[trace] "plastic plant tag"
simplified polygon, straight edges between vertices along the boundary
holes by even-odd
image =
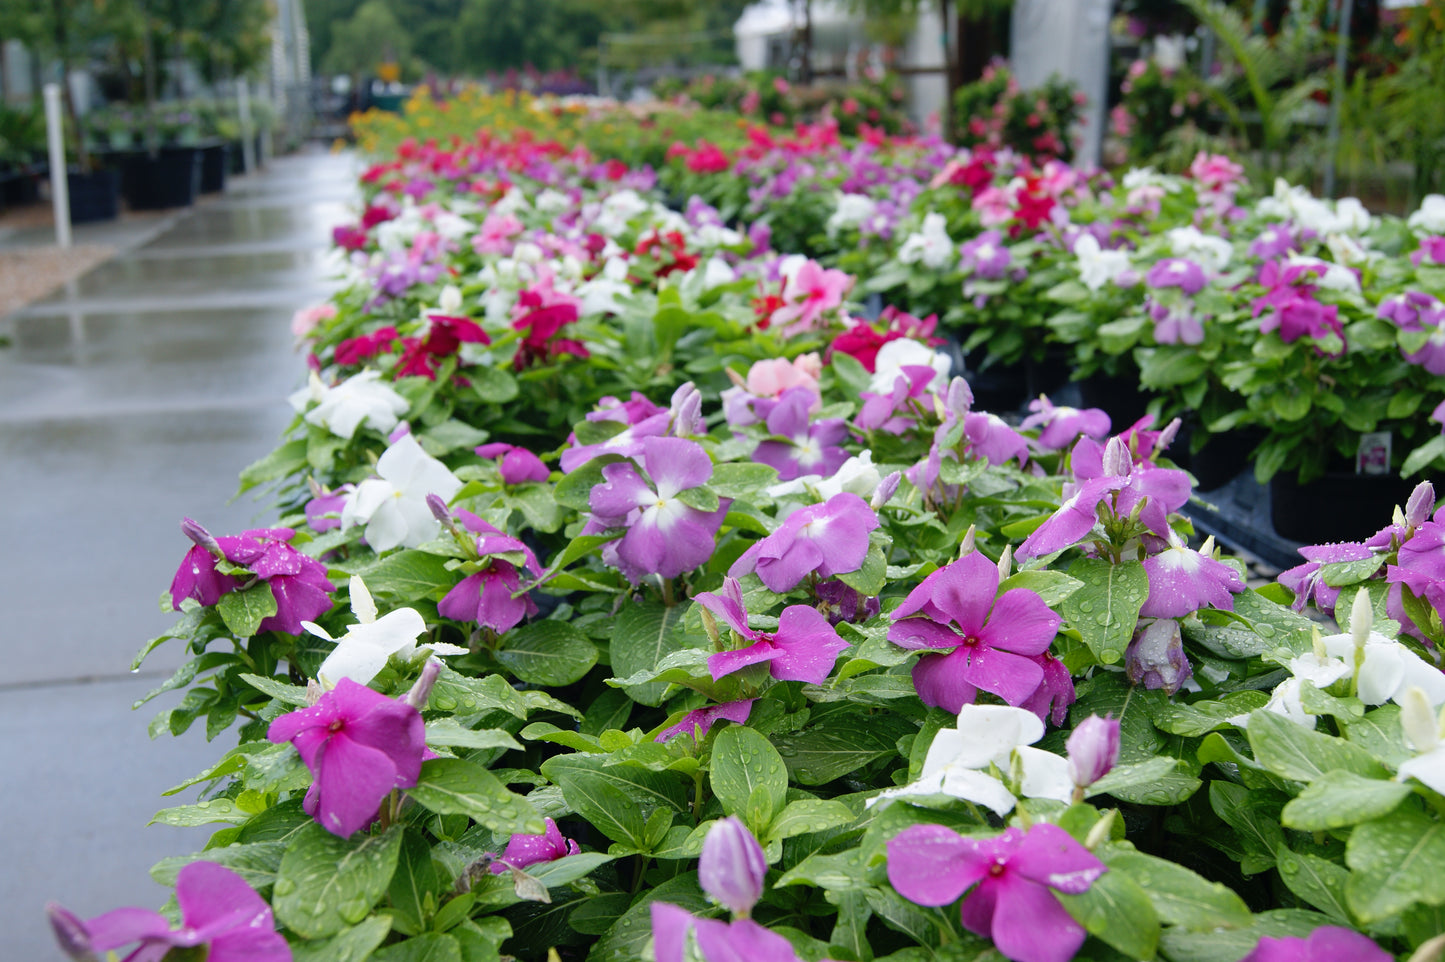
[[[1392,433],[1387,431],[1366,433],[1361,436],[1356,454],[1356,473],[1366,475],[1387,475],[1390,470],[1392,447]]]

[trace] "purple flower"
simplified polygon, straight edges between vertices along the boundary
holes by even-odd
[[[1021,466],[1027,463],[1029,452],[1026,439],[995,414],[969,411],[964,415],[965,435],[969,442],[969,449],[972,456],[986,460],[993,465],[1001,465],[1015,458]]]
[[[838,654],[848,646],[825,617],[814,608],[806,605],[792,605],[783,610],[776,633],[759,632],[748,627],[739,581],[727,576],[719,594],[704,592],[696,596],[695,600],[718,616],[743,638],[754,643],[742,649],[721,652],[708,657],[709,670],[715,680],[754,664],[768,662],[772,677],[779,680],[796,680],[820,685],[831,670]]]
[[[950,650],[948,654],[925,654],[913,668],[913,681],[923,702],[955,713],[976,699],[979,688],[999,696],[1011,705],[1020,706],[1030,699],[1044,681],[1044,671],[1034,658],[1046,652],[1062,621],[1033,591],[1016,587],[996,597],[1000,580],[997,566],[977,550],[927,576],[892,614],[894,621],[887,639],[905,649]]]
[[[1409,291],[1404,293],[1390,296],[1382,300],[1377,310],[1377,317],[1393,322],[1401,329],[1407,331],[1421,331],[1426,322],[1433,326],[1439,323],[1439,314],[1443,308],[1441,302],[1431,295],[1421,291]]]
[[[1108,868],[1064,830],[1048,823],[1036,823],[1026,831],[1011,827],[995,838],[967,838],[942,825],[911,825],[888,842],[888,876],[895,889],[906,898],[922,906],[947,906],[972,887],[961,908],[962,923],[969,931],[992,940],[1001,954],[1016,962],[1068,962],[1087,938],[1085,929],[1067,912],[1051,891],[1080,895]]]
[[[1047,651],[1033,657],[1033,661],[1039,666],[1043,673],[1043,681],[1033,695],[1018,706],[1032,712],[1042,720],[1048,721],[1057,726],[1062,725],[1067,715],[1068,706],[1075,702],[1077,697],[1072,676],[1065,664]]]
[[[292,741],[315,780],[304,798],[303,808],[327,829],[343,839],[372,823],[382,800],[394,789],[414,786],[419,776],[425,744],[424,724],[420,713],[410,705],[389,698],[344,677],[335,689],[324,693],[316,705],[280,716],[271,723],[267,738],[274,743]]]
[[[1125,654],[1125,669],[1132,684],[1144,684],[1146,689],[1161,689],[1170,694],[1175,694],[1192,674],[1192,668],[1183,650],[1181,629],[1178,621],[1170,617],[1156,620],[1141,619]]]
[[[1148,577],[1149,593],[1140,613],[1141,618],[1174,618],[1184,616],[1206,606],[1224,610],[1232,610],[1232,594],[1245,590],[1244,580],[1236,569],[1209,556],[1208,552],[1201,553],[1190,548],[1171,532],[1169,547],[1144,559],[1143,566]]]
[[[668,903],[655,901],[650,905],[655,962],[682,962],[691,957],[687,951],[689,930],[693,933],[702,962],[797,962],[798,958],[791,944],[783,937],[747,918],[737,919],[730,923],[715,919],[698,918],[680,907]]]
[[[341,527],[341,512],[355,486],[348,483],[328,492],[323,490],[312,498],[305,506],[304,510],[308,526],[317,533]]]
[[[766,426],[773,439],[762,441],[753,453],[753,459],[778,469],[779,480],[786,481],[807,474],[818,474],[825,477],[831,477],[847,458],[849,454],[838,445],[847,437],[847,425],[842,418],[825,419],[810,425],[809,412],[819,397],[806,387],[794,387],[785,391],[767,416]]]
[[[1286,225],[1274,225],[1263,230],[1250,245],[1248,252],[1251,257],[1263,260],[1273,260],[1291,251],[1296,245]]]
[[[107,952],[138,941],[139,945],[122,962],[158,962],[174,948],[208,947],[204,957],[211,962],[291,962],[292,953],[284,937],[276,931],[270,906],[234,871],[209,861],[196,861],[183,867],[177,876],[176,897],[182,919],[180,928],[172,930],[167,919],[159,913],[141,908],[120,908],[84,922],[53,902],[46,909],[63,950],[74,960],[93,960],[96,952]]]
[[[504,485],[514,485],[529,482],[546,482],[550,475],[550,471],[538,456],[524,448],[503,443],[493,443],[476,447],[475,452],[478,456],[488,459],[499,459],[499,472]]]
[[[522,585],[516,565],[500,555],[521,556],[523,565],[535,575],[541,575],[540,568],[531,550],[519,540],[503,535],[470,512],[459,511],[468,527],[477,530],[474,524],[480,524],[495,534],[484,534],[477,539],[476,548],[479,558],[488,561],[485,567],[463,579],[438,604],[438,612],[445,617],[462,622],[472,622],[500,633],[508,631],[527,617],[537,614],[538,607],[528,594],[516,595]]]
[[[826,603],[826,616],[831,624],[836,625],[842,622],[864,622],[878,615],[881,610],[881,600],[877,597],[865,597],[849,586],[838,580],[828,580],[818,584],[815,589],[815,593],[820,601]],[[895,489],[899,472],[893,472],[890,476],[894,481]],[[875,504],[879,501],[875,493]]]
[[[768,861],[759,842],[736,816],[729,816],[715,822],[704,839],[698,868],[700,885],[711,898],[738,917],[746,918],[762,895],[764,879],[768,869]]]
[[[1031,414],[1019,426],[1025,430],[1043,425],[1038,440],[1041,446],[1049,450],[1059,450],[1073,444],[1081,434],[1099,440],[1105,439],[1109,434],[1111,426],[1109,415],[1101,409],[1093,408],[1080,410],[1072,407],[1055,405],[1044,395],[1028,403]]]
[[[666,411],[662,411],[633,424],[608,440],[594,444],[568,448],[561,453],[560,466],[564,473],[570,473],[594,458],[609,454],[635,458],[642,453],[644,440],[650,437],[657,437],[665,434],[669,427],[670,417]]]
[[[1366,936],[1353,930],[1335,926],[1325,926],[1314,929],[1307,937],[1261,937],[1255,948],[1239,962],[1346,962],[1390,962],[1394,957],[1380,948]]]
[[[658,742],[665,742],[681,734],[695,735],[698,740],[705,736],[712,726],[720,720],[727,720],[739,725],[745,723],[750,714],[754,699],[746,699],[706,707],[690,711],[676,724],[660,732],[654,739]]]
[[[880,525],[877,515],[860,496],[843,491],[822,504],[802,508],[789,515],[775,532],[753,544],[731,567],[728,574],[735,578],[754,570],[769,589],[778,593],[788,592],[810,574],[822,579],[860,569],[869,549],[869,533]]]
[[[214,605],[222,596],[240,588],[243,583],[241,578],[219,572],[216,567],[219,560],[247,568],[270,587],[277,606],[277,612],[261,621],[257,631],[276,631],[296,635],[303,631],[302,622],[313,620],[334,606],[330,594],[336,588],[328,579],[325,565],[299,552],[287,543],[295,534],[294,529],[284,528],[251,530],[234,537],[212,538],[199,524],[185,518],[181,529],[198,542],[186,554],[173,580],[170,591],[174,610],[180,610],[180,602],[189,596],[204,606]]]
[[[553,819],[545,818],[546,829],[544,834],[512,834],[501,857],[492,863],[489,870],[492,874],[500,874],[511,869],[523,869],[531,865],[552,861],[581,853],[577,841],[564,838]]]
[[[1156,288],[1174,287],[1180,289],[1184,294],[1192,296],[1198,293],[1206,285],[1207,281],[1203,268],[1193,261],[1185,258],[1166,258],[1156,263],[1148,272],[1145,279],[1149,287]]]
[[[1004,277],[1012,262],[1010,249],[1004,244],[1002,236],[998,230],[988,230],[962,245],[961,250],[960,269],[966,273],[971,273],[975,279],[986,280],[998,280]]]
[[[900,408],[906,409],[908,402],[925,398],[937,373],[932,367],[919,365],[903,365],[894,380],[892,389],[886,394],[862,391],[860,396],[864,403],[855,420],[856,427],[864,431],[882,430],[895,435],[901,435],[914,425],[915,419],[908,414],[897,414]]]
[[[1160,344],[1181,344],[1196,345],[1204,341],[1204,330],[1201,317],[1194,313],[1190,304],[1167,305],[1157,302],[1149,302],[1148,313],[1155,325],[1153,333],[1155,341]]]
[[[1091,715],[1074,728],[1066,742],[1070,776],[1077,788],[1085,788],[1102,778],[1112,770],[1119,760],[1121,727],[1120,721],[1111,717],[1102,717]]]
[[[595,531],[624,526],[627,530],[615,549],[623,570],[635,582],[634,574],[657,574],[669,580],[708,561],[715,547],[714,537],[726,512],[726,501],[716,511],[708,512],[689,506],[677,497],[680,492],[703,486],[712,475],[713,463],[700,445],[687,439],[648,437],[641,440],[642,460],[651,483],[643,478],[635,464],[623,462],[606,465],[602,470],[604,482],[593,487],[589,498],[593,516],[588,526]]]

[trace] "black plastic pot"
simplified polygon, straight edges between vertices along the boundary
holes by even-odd
[[[22,169],[0,172],[0,204],[9,207],[17,207],[39,202],[39,178],[33,171]]]
[[[200,193],[212,193],[224,191],[229,165],[230,146],[223,142],[207,143],[200,147],[201,165]]]
[[[67,183],[69,199],[70,220],[72,224],[95,222],[115,219],[119,213],[121,175],[118,169],[101,169],[89,173],[67,172]]]
[[[129,155],[123,167],[123,189],[128,205],[135,210],[149,210],[188,206],[194,202],[200,191],[202,157],[199,149],[188,147],[163,148],[157,156],[144,153]]]
[[[1273,527],[1279,536],[1307,544],[1363,540],[1389,524],[1394,505],[1404,505],[1414,487],[1412,483],[1393,475],[1361,475],[1335,471],[1306,484],[1299,484],[1293,472],[1281,472],[1270,481],[1270,504]]]
[[[994,413],[1001,413],[1019,409],[1029,397],[1029,380],[1025,364],[1021,362],[1016,364],[993,364],[982,370],[970,369],[965,375],[974,396],[973,409]]]
[[[1197,490],[1210,491],[1224,486],[1252,465],[1251,451],[1264,439],[1265,433],[1257,428],[1244,428],[1212,435],[1197,452],[1191,452],[1191,435],[1194,429],[1187,421],[1168,451],[1169,457],[1193,474],[1198,482]]]
[[[1103,409],[1110,417],[1114,433],[1124,430],[1144,416],[1150,395],[1139,388],[1137,379],[1096,373],[1079,382],[1081,407]]]

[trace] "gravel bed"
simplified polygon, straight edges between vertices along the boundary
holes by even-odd
[[[0,251],[0,318],[45,297],[70,280],[76,278],[115,255],[116,248],[109,245],[77,245],[67,249],[50,245]]]

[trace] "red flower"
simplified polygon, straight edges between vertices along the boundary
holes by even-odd
[[[342,365],[354,365],[389,350],[393,342],[398,339],[398,330],[393,326],[386,326],[368,335],[364,335],[342,341],[335,347],[334,358],[336,363]]]
[[[839,352],[850,355],[860,362],[869,373],[875,372],[877,355],[883,345],[902,336],[899,332],[892,331],[880,333],[868,324],[855,324],[836,337],[827,349],[827,359],[831,361],[833,354]]]

